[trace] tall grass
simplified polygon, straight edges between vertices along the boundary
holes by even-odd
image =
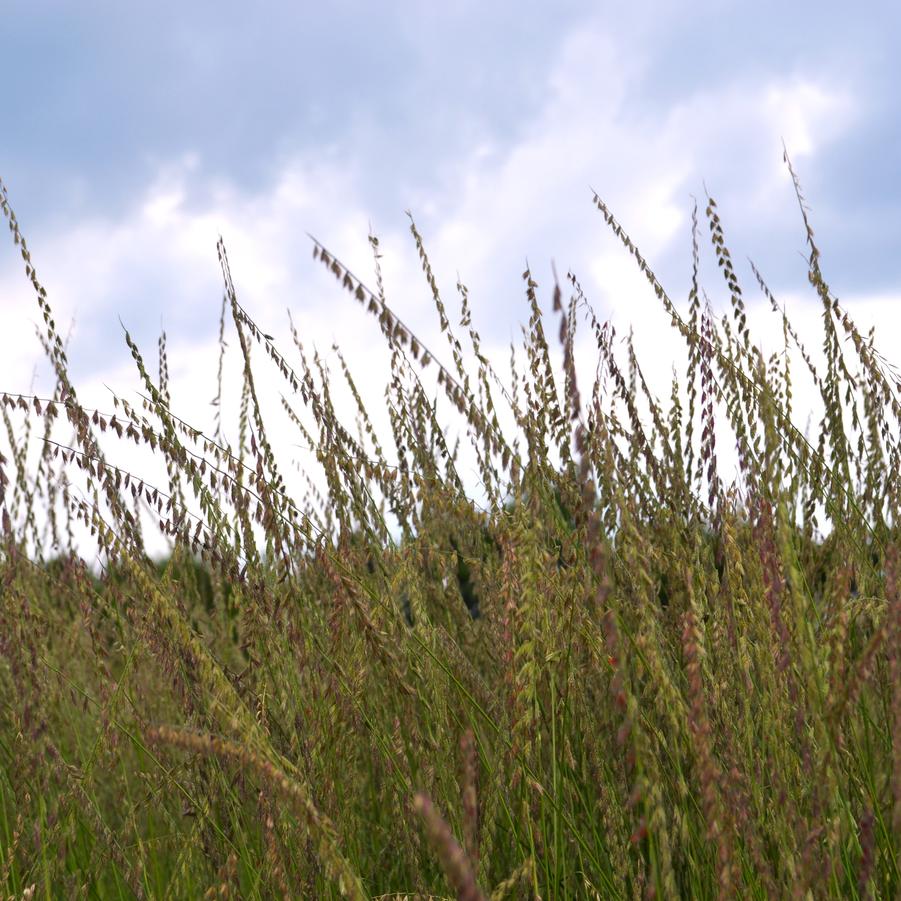
[[[264,334],[238,300],[222,241],[218,246],[225,288],[220,337],[243,361],[236,444],[221,419],[209,436],[172,412],[165,337],[159,343],[157,375],[125,334],[145,396],[139,405],[115,396],[113,412],[87,409],[70,377],[65,346],[4,188],[0,202],[36,296],[56,388],[50,397],[0,394],[7,444],[0,466],[0,897],[619,898],[898,897],[901,841],[901,602],[899,598],[899,379],[828,288],[797,179],[789,164],[806,230],[811,285],[822,311],[821,355],[810,353],[756,268],[753,275],[783,327],[783,351],[766,357],[750,333],[744,296],[714,200],[693,214],[693,282],[686,306],[672,300],[600,197],[593,197],[600,214],[649,281],[685,346],[685,367],[665,404],[652,393],[634,350],[595,316],[574,273],[548,289],[522,273],[529,318],[521,346],[502,375],[484,354],[464,284],[456,285],[463,316],[453,322],[415,222],[410,229],[447,348],[428,348],[388,305],[374,235],[375,292],[317,242],[313,254],[378,323],[391,355],[385,399],[391,434],[379,434],[343,357],[340,386],[292,328],[291,342]],[[283,407],[321,470],[304,497],[293,496],[266,430],[255,348],[283,379]],[[730,309],[716,317],[699,284],[703,215]],[[165,467],[166,484],[151,484],[114,463],[121,441],[145,448]],[[795,425],[797,368],[822,400],[822,416],[809,436]],[[152,526],[171,540],[171,556],[155,564],[144,544]],[[593,385],[577,378],[586,346],[597,356]],[[338,416],[338,388],[357,403],[352,423]],[[736,478],[720,463],[724,439],[736,449]],[[89,568],[82,534],[91,534],[103,571]],[[464,475],[465,454],[475,463],[479,485]],[[451,445],[451,428],[460,428],[469,446]]]

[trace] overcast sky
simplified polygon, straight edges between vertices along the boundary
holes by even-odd
[[[389,301],[415,326],[434,322],[404,211],[411,210],[424,235],[446,297],[452,299],[458,273],[470,290],[477,328],[501,352],[528,317],[519,275],[528,259],[549,309],[552,264],[577,274],[600,315],[646,330],[651,349],[668,320],[591,203],[592,187],[607,201],[670,291],[684,305],[690,271],[690,204],[707,190],[717,199],[730,245],[752,306],[756,297],[746,258],[752,257],[800,321],[816,316],[816,300],[806,282],[803,229],[782,155],[784,141],[805,187],[829,285],[866,326],[874,322],[891,357],[901,298],[901,90],[899,5],[883,3],[853,14],[845,4],[701,2],[591,3],[479,2],[177,3],[47,2],[4,2],[0,83],[3,87],[0,171],[62,328],[74,320],[70,356],[77,385],[123,387],[134,374],[119,319],[152,359],[161,327],[168,332],[176,400],[215,393],[215,346],[222,289],[215,244],[224,235],[241,302],[268,332],[287,335],[289,307],[307,340],[326,350],[336,338],[366,372],[378,328],[311,259],[310,231],[370,282],[369,225],[382,239]],[[40,350],[33,332],[38,310],[11,240],[0,245],[0,390],[27,391]],[[724,293],[713,266],[708,281],[712,302],[722,308]],[[37,392],[51,391],[50,377],[40,376]]]

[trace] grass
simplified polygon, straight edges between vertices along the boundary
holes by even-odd
[[[686,310],[679,310],[599,196],[597,210],[645,275],[685,346],[684,368],[665,403],[653,395],[633,349],[596,318],[574,274],[552,287],[552,311],[544,315],[532,272],[522,274],[530,320],[503,377],[483,352],[464,285],[457,286],[462,315],[453,323],[415,222],[410,229],[451,361],[448,365],[404,324],[386,300],[374,235],[374,293],[317,241],[313,253],[378,322],[391,358],[384,400],[391,434],[379,434],[342,356],[340,385],[292,329],[293,346],[263,333],[237,299],[223,243],[218,244],[225,288],[219,342],[236,350],[241,370],[236,444],[219,417],[210,436],[173,413],[164,335],[155,377],[131,336],[125,336],[145,393],[140,405],[115,396],[111,412],[85,408],[70,377],[66,349],[4,187],[0,201],[42,314],[43,344],[57,381],[51,397],[0,394],[6,441],[0,472],[0,897],[357,898],[890,898],[901,892],[901,615],[898,530],[901,381],[828,288],[796,176],[790,167],[808,243],[810,284],[822,310],[821,354],[815,360],[755,268],[757,285],[782,325],[784,348],[766,358],[749,331],[745,301],[714,200],[693,215],[693,280]],[[267,434],[254,348],[283,380],[282,405],[320,469],[305,496],[294,496]],[[728,313],[715,316],[698,282],[703,215],[728,299]],[[123,442],[139,446],[160,464],[166,484],[155,485],[113,463]],[[794,425],[799,373],[822,401],[820,420],[809,436]],[[157,563],[146,552],[151,528],[168,536],[172,554]],[[580,383],[576,359],[587,348],[597,356],[595,384]],[[463,460],[473,460],[486,507],[475,504]],[[736,478],[717,462],[725,439],[736,449]],[[354,423],[337,414],[339,389],[356,401]],[[85,562],[87,534],[103,571]]]

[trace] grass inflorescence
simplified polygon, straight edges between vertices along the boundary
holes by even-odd
[[[595,315],[574,272],[550,286],[551,313],[541,310],[542,287],[529,267],[522,275],[529,322],[503,373],[485,354],[466,285],[458,281],[459,321],[454,320],[415,221],[409,228],[447,348],[430,347],[389,306],[374,234],[375,291],[315,239],[314,255],[378,324],[389,352],[384,434],[339,348],[340,385],[292,322],[287,342],[265,333],[239,301],[223,241],[217,246],[224,280],[215,430],[210,435],[173,413],[166,336],[158,341],[156,374],[129,333],[124,336],[143,389],[138,404],[114,395],[112,412],[87,408],[70,378],[66,346],[3,186],[0,203],[38,301],[42,342],[56,381],[51,397],[0,394],[6,445],[0,451],[0,897],[369,898],[889,898],[901,891],[901,613],[898,521],[901,456],[901,380],[826,284],[800,185],[789,163],[807,240],[809,279],[822,313],[821,350],[811,353],[755,266],[753,279],[780,323],[784,346],[768,357],[751,334],[747,304],[714,199],[692,217],[692,283],[682,311],[600,197],[593,199],[606,224],[644,274],[685,347],[685,370],[674,375],[666,404],[655,396],[633,346]],[[316,466],[301,497],[293,491],[264,413],[261,365],[279,374],[282,410]],[[703,219],[728,298],[728,313],[716,316],[700,283]],[[231,443],[222,414],[226,346],[240,357],[237,439]],[[114,462],[122,441],[140,447],[158,462],[158,484]],[[802,380],[822,402],[818,422],[803,432],[794,419]],[[155,562],[146,551],[152,527],[167,538],[172,553]],[[592,385],[580,377],[585,352],[596,358]]]

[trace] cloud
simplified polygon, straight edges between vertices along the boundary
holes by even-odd
[[[782,138],[802,170],[815,175],[826,152],[859,126],[864,111],[853,86],[838,86],[821,72],[801,69],[756,80],[737,73],[714,82],[689,84],[664,110],[648,102],[648,74],[653,70],[656,47],[630,44],[603,23],[573,31],[535,77],[529,118],[503,133],[488,127],[484,108],[468,119],[454,106],[470,146],[455,144],[435,162],[432,181],[393,171],[387,183],[399,192],[374,204],[367,184],[389,166],[386,155],[409,136],[363,115],[353,141],[286,153],[264,184],[225,175],[202,151],[178,153],[158,164],[153,177],[123,208],[99,209],[65,225],[43,221],[28,238],[62,330],[75,317],[71,358],[84,403],[109,408],[108,384],[124,394],[139,387],[117,316],[137,340],[154,372],[157,335],[166,328],[176,411],[202,428],[211,424],[218,349],[216,341],[222,284],[214,243],[224,235],[240,300],[264,330],[278,336],[280,348],[291,358],[286,309],[290,308],[306,346],[316,345],[337,369],[330,344],[340,343],[368,402],[378,411],[387,372],[385,350],[376,326],[310,256],[309,230],[372,286],[372,259],[366,235],[371,221],[380,237],[386,288],[393,307],[445,359],[450,359],[401,207],[409,204],[422,232],[452,320],[457,319],[457,273],[470,289],[474,321],[501,372],[528,312],[520,275],[527,259],[540,283],[540,301],[549,308],[552,259],[561,277],[572,267],[602,318],[613,317],[622,336],[635,325],[640,358],[655,391],[666,398],[674,356],[683,370],[681,347],[647,282],[591,204],[590,185],[601,193],[679,304],[689,280],[691,194],[704,206],[703,183],[715,194],[740,275],[751,288],[743,253],[754,256],[779,296],[804,284],[803,239],[790,179],[781,161]],[[0,336],[0,388],[25,391],[41,351],[31,335],[37,309],[18,263],[0,256],[0,299],[8,325]],[[262,353],[254,351],[267,404],[277,409],[280,384]],[[717,310],[726,304],[720,276],[707,253],[703,275]],[[897,323],[892,291],[868,302],[887,330]],[[292,454],[298,437],[282,422],[272,443]],[[234,421],[236,400],[223,412]],[[400,158],[417,156],[415,143]],[[354,417],[345,395],[341,410]],[[594,372],[590,357],[583,385]],[[805,318],[814,307],[797,307]]]

